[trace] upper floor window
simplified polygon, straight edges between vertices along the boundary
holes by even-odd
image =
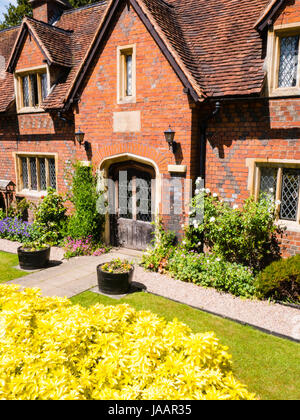
[[[300,38],[300,27],[292,27],[289,25],[283,25],[281,26],[274,27],[274,30],[269,32],[268,43],[268,61],[269,65],[268,76],[268,82],[269,94],[272,96],[299,95],[300,91]]]
[[[298,74],[297,76],[298,65],[299,39],[299,35],[295,36],[289,36],[280,38],[280,56],[279,60],[278,83],[278,87],[295,87],[297,84]]]
[[[117,48],[117,97],[118,103],[135,102],[136,86],[136,62],[135,45],[130,46],[120,47]]]
[[[16,83],[16,91],[17,105],[18,111],[32,111],[39,110],[41,104],[48,94],[48,75],[46,69],[41,69],[39,70],[16,73],[15,77]]]

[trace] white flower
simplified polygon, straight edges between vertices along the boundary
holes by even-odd
[[[215,221],[215,217],[211,217],[210,220],[210,222],[214,222]]]
[[[196,189],[195,192],[195,194],[199,194],[199,189]]]
[[[197,228],[199,227],[197,222],[194,222],[194,228],[198,229]]]
[[[186,245],[186,241],[182,241],[182,244],[185,245]]]
[[[236,203],[233,207],[233,209],[237,209],[238,207],[238,205]]]
[[[280,200],[276,200],[275,203],[276,205],[280,205],[281,203],[281,201]]]
[[[217,193],[213,193],[213,197],[217,197],[219,195]]]
[[[269,188],[269,192],[273,193],[274,191],[274,189],[273,188]]]
[[[201,245],[201,241],[200,240],[197,244],[197,246],[200,246]]]
[[[184,228],[186,226],[183,224],[182,223],[181,228]]]
[[[205,190],[208,195],[210,193],[210,189],[208,188],[205,189]]]
[[[216,261],[218,261],[218,262],[222,260],[218,257],[217,259],[216,257]]]

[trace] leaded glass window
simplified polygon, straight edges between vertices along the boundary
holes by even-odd
[[[39,158],[39,168],[40,184],[40,188],[41,190],[45,190],[47,189],[46,174],[46,167],[45,158]]]
[[[275,197],[276,189],[277,169],[278,168],[263,167],[261,169],[260,188],[260,192],[268,195],[274,198]]]
[[[50,186],[55,189],[56,187],[56,172],[55,163],[55,159],[51,158],[49,160],[49,178]]]
[[[23,101],[23,107],[29,107],[29,78],[30,77],[26,76],[22,78],[22,83]]]
[[[22,156],[18,157],[19,161],[18,168],[20,168],[20,179],[21,183],[20,188],[35,191],[45,191],[49,187],[56,189],[56,166],[54,157],[38,156],[34,156],[30,155],[28,156]]]
[[[17,74],[17,79],[20,86],[20,90],[22,93],[21,98],[18,99],[18,106],[21,108],[32,108],[39,107],[41,102],[45,99],[48,94],[48,77],[46,72],[40,71],[35,72],[31,72],[25,75],[19,76]]]
[[[22,187],[23,189],[27,189],[29,184],[28,181],[28,172],[27,159],[26,157],[22,157],[21,159],[22,171]]]
[[[299,195],[300,177],[300,169],[284,169],[282,179],[282,193],[281,197],[280,218],[288,220],[296,220],[297,215]]]
[[[258,185],[260,194],[264,193],[271,197],[274,201],[279,219],[290,221],[295,221],[300,222],[299,196],[300,190],[300,168],[289,167],[285,164],[280,165],[280,163],[273,163],[273,166],[262,166],[259,168],[260,174],[260,185]]]
[[[279,66],[278,83],[278,87],[292,87],[296,86],[297,80],[298,55],[299,41],[299,36],[290,36],[288,37],[282,37],[280,40],[280,59]]]
[[[31,189],[33,190],[37,190],[37,173],[36,158],[34,157],[30,157],[30,169],[31,185]]]
[[[126,96],[132,96],[132,56],[133,55],[129,54],[125,56],[126,64]]]

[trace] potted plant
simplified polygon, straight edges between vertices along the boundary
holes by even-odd
[[[43,268],[47,266],[49,262],[50,256],[50,251],[51,247],[48,244],[42,243],[39,240],[34,242],[27,242],[22,244],[17,250],[19,261],[19,265],[21,269],[27,269],[27,270]]]
[[[128,292],[130,288],[132,281],[134,268],[133,264],[125,260],[121,260],[120,258],[116,258],[106,263],[103,263],[97,266],[97,273],[99,290],[104,293],[113,295],[118,294],[124,294]]]

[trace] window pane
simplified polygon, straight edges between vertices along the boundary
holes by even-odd
[[[32,106],[37,106],[39,102],[38,95],[37,75],[38,74],[31,74],[30,76],[31,88],[31,92]]]
[[[299,36],[293,36],[281,38],[280,45],[280,57],[279,72],[278,87],[291,87],[296,86],[297,78],[298,53]]]
[[[47,96],[48,94],[47,77],[47,73],[43,73],[42,75],[41,73],[41,85],[42,97],[43,101]]]
[[[37,176],[36,159],[35,157],[31,157],[30,160],[30,166],[31,184],[31,189],[33,190],[37,190]]]
[[[126,64],[126,96],[132,96],[132,55],[127,55],[125,56]]]
[[[136,180],[136,204],[137,212],[136,219],[142,221],[151,222],[152,218],[151,209],[151,177],[145,174],[140,174]]]
[[[283,171],[282,188],[282,192],[280,214],[280,218],[287,220],[296,220],[297,215],[299,194],[300,176],[300,170],[296,169],[284,169]]]
[[[22,187],[23,189],[27,189],[28,187],[28,174],[27,159],[26,157],[22,157],[21,159],[22,171]]]
[[[49,176],[50,186],[55,189],[56,189],[56,175],[55,160],[54,158],[50,158],[49,160],[48,158],[49,166]]]
[[[40,188],[41,190],[45,190],[47,189],[46,180],[46,171],[45,158],[39,158],[39,170],[40,184]]]
[[[277,168],[263,167],[261,169],[260,188],[260,192],[266,194],[271,197],[275,198],[276,190],[277,170]]]
[[[22,81],[23,99],[23,107],[29,107],[29,80],[28,76],[24,76],[26,77],[22,77]]]

